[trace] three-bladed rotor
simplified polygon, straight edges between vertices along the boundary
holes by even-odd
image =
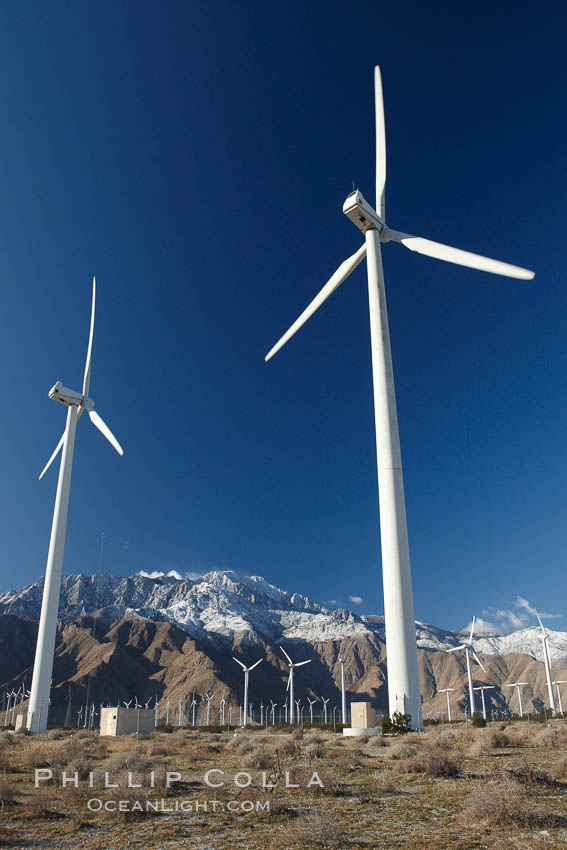
[[[85,409],[92,423],[103,435],[120,455],[123,455],[123,449],[118,441],[104,421],[94,409],[95,403],[88,395],[90,385],[92,350],[94,331],[96,292],[96,280],[93,276],[93,283],[90,327],[82,390],[81,394],[67,388],[59,381],[49,390],[49,398],[67,406],[76,406],[78,420]],[[39,480],[44,476],[62,448],[65,440],[65,431],[51,456],[39,476]]]
[[[382,84],[380,68],[375,66],[376,173],[376,210],[371,205],[357,189],[348,196],[343,206],[343,211],[363,233],[372,229],[379,231],[381,242],[386,243],[392,241],[400,243],[413,252],[455,264],[514,278],[528,280],[534,277],[533,271],[427,239],[391,229],[386,225],[385,210],[386,161],[386,142]],[[266,355],[265,361],[271,359],[357,267],[366,255],[366,243],[357,252],[343,262],[299,317]]]

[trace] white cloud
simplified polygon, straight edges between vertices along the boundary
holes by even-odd
[[[476,616],[475,625],[475,634],[477,635],[483,633],[502,633],[502,627],[493,622],[484,619]],[[463,632],[467,631],[470,635],[470,630],[472,626],[472,620],[467,625]]]
[[[350,602],[354,604],[359,605],[363,603],[363,598],[358,596],[353,596],[349,595],[348,598]]]
[[[490,607],[482,610],[482,614],[490,617],[491,622],[487,621],[482,621],[488,623],[493,626],[492,630],[502,633],[507,633],[537,624],[537,615],[536,608],[524,597],[517,595],[510,608],[506,609],[496,609]],[[539,611],[540,615],[542,619],[561,619],[564,615],[543,611]],[[480,623],[479,618],[476,623]]]

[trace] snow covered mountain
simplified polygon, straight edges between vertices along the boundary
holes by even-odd
[[[341,608],[331,610],[298,593],[285,592],[258,576],[243,576],[232,571],[215,570],[194,579],[162,575],[137,574],[127,577],[104,575],[66,575],[62,581],[59,617],[65,623],[98,610],[105,621],[115,621],[127,615],[175,624],[200,641],[220,645],[228,641],[254,645],[296,640],[316,643],[366,637],[384,643],[384,618],[380,616],[361,616]],[[538,627],[529,627],[507,635],[489,634],[476,636],[475,650],[487,655],[504,655],[510,653],[525,653],[539,660],[542,656]],[[24,619],[38,621],[44,584],[42,579],[21,589],[0,594],[0,613],[16,615]],[[462,642],[463,634],[416,622],[418,647],[429,650],[446,650]],[[567,633],[550,631],[550,653],[553,660],[567,655]]]

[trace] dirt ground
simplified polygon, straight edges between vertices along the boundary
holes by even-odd
[[[4,847],[121,850],[125,848],[258,848],[400,848],[404,850],[490,848],[567,848],[567,726],[559,721],[548,726],[518,722],[474,729],[464,724],[439,726],[400,737],[353,739],[314,729],[241,730],[218,733],[190,729],[156,733],[144,738],[101,738],[95,733],[53,730],[39,737],[0,732],[0,845]]]

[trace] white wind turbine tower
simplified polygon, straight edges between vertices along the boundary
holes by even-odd
[[[294,668],[308,664],[311,660],[304,661],[295,663],[291,661],[291,659],[283,647],[280,647],[282,650],[288,661],[290,670],[286,690],[289,691],[289,723],[293,725],[294,719]],[[286,717],[286,724],[287,722],[287,715]]]
[[[445,688],[443,689],[439,689],[439,692],[445,692],[446,694],[447,702],[448,722],[450,723],[452,720],[451,714],[450,699],[450,692],[454,691],[456,689],[452,688]]]
[[[247,725],[248,699],[248,691],[249,675],[250,671],[260,664],[263,659],[260,659],[251,666],[247,667],[238,659],[233,656],[233,660],[241,666],[244,671],[244,719],[243,726],[246,727]]]
[[[345,659],[341,656],[338,660],[341,665],[341,722],[346,725],[346,699],[345,680],[344,669]]]
[[[327,698],[321,697],[321,701],[323,702],[324,714],[324,723],[327,724],[327,705],[331,698]]]
[[[96,282],[93,276],[92,302],[90,328],[82,391],[76,392],[65,387],[58,381],[49,392],[49,398],[67,406],[67,416],[65,430],[52,455],[40,475],[40,480],[62,449],[61,463],[57,487],[45,579],[27,721],[27,729],[38,734],[46,729],[56,633],[71,476],[76,425],[85,409],[91,421],[121,456],[123,450],[111,431],[94,409],[94,401],[88,397],[90,381],[95,312]]]
[[[518,698],[519,710],[519,714],[522,719],[523,715],[523,710],[521,696],[521,687],[527,685],[527,682],[515,682],[504,685],[507,687],[514,687],[516,690]]]
[[[536,615],[541,628],[540,637],[542,643],[548,691],[550,708],[554,716],[556,712],[551,673],[551,668],[548,643],[549,635],[544,627],[538,612],[536,611]]]
[[[552,684],[556,685],[557,693],[559,708],[559,712],[563,717],[563,711],[561,694],[560,689],[560,684],[566,684],[567,680],[555,680]]]
[[[401,456],[397,418],[394,381],[381,254],[381,242],[397,241],[412,251],[452,263],[520,279],[532,279],[534,272],[424,239],[389,229],[385,221],[386,148],[381,73],[378,65],[375,69],[376,164],[376,210],[369,204],[358,190],[348,195],[342,210],[365,235],[365,242],[354,255],[343,261],[324,287],[265,357],[268,361],[299,329],[356,268],[366,255],[368,282],[378,479],[389,702],[390,716],[396,711],[410,714],[415,728],[421,728],[421,702],[412,587]]]
[[[474,615],[473,618],[469,640],[465,643],[456,647],[447,650],[448,653],[459,651],[464,649],[465,650],[470,702],[471,720],[475,712],[475,702],[470,660],[470,653],[476,662],[482,669],[485,673],[486,670],[472,647],[472,643],[476,618]]]

